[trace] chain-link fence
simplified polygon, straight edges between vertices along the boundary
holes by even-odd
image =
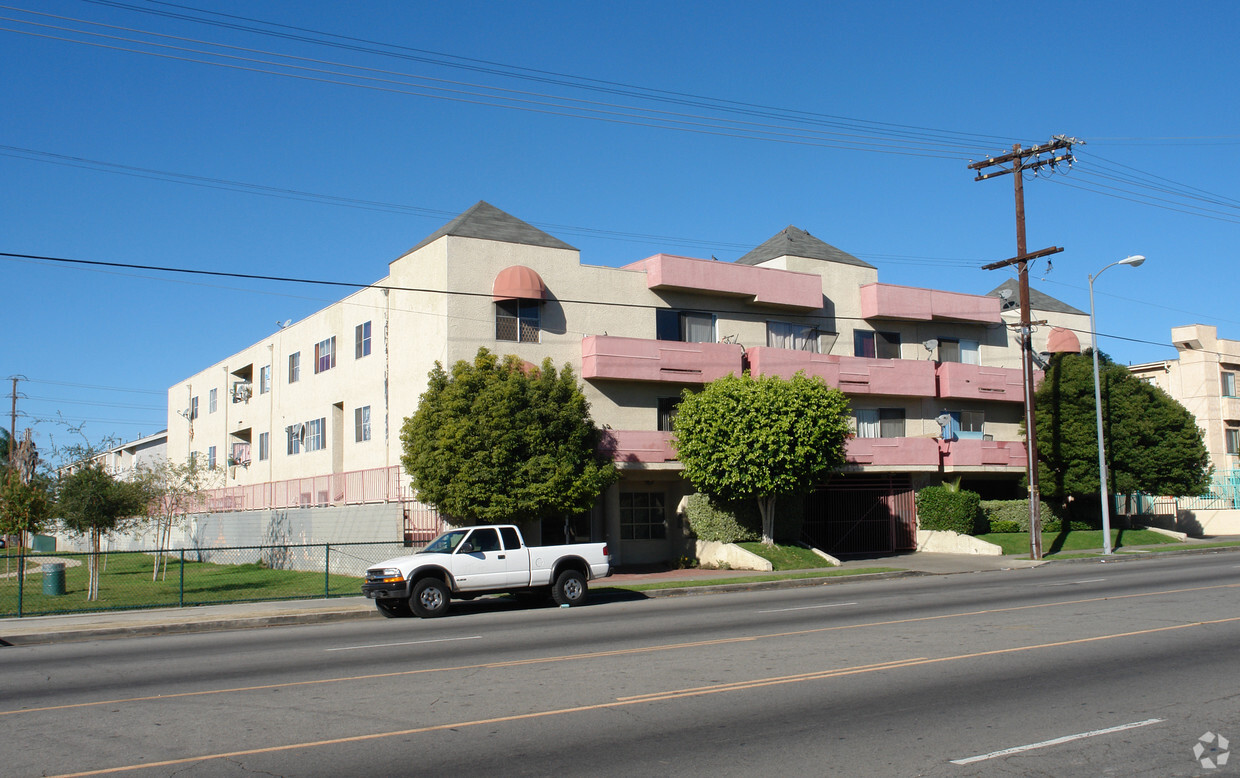
[[[366,569],[384,560],[415,551],[398,541],[384,542],[187,548],[164,551],[108,551],[97,554],[74,552],[33,553],[22,549],[0,550],[0,617],[25,616],[272,600],[324,598],[359,595]],[[88,600],[92,573],[96,576],[96,598]]]

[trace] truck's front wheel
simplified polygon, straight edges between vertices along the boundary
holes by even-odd
[[[424,578],[415,584],[410,600],[410,607],[416,615],[422,618],[429,618],[443,615],[447,611],[450,600],[450,596],[447,586],[442,580],[434,578]]]
[[[565,570],[558,575],[552,590],[552,597],[555,603],[562,606],[564,605],[575,606],[583,604],[586,598],[588,589],[585,577],[579,572],[575,570]]]
[[[378,611],[385,617],[390,618],[398,618],[407,617],[411,615],[409,603],[402,598],[393,598],[385,599],[381,598],[374,601]]]

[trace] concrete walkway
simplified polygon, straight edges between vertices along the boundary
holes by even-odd
[[[0,646],[41,644],[96,639],[318,623],[381,617],[370,600],[360,597],[264,602],[0,619]],[[643,596],[656,597],[713,593],[760,588],[787,588],[857,580],[857,576],[824,575],[842,570],[885,568],[889,571],[860,576],[886,578],[916,575],[944,575],[1029,568],[1048,563],[1017,556],[991,556],[929,553],[910,553],[845,561],[841,567],[796,573],[821,572],[824,576],[747,584],[742,579],[757,578],[773,574],[751,571],[686,569],[682,570],[619,572],[608,578],[590,583],[597,597],[606,597],[606,588],[656,584],[661,588],[642,591]],[[1116,556],[1106,561],[1129,561],[1156,556],[1133,553]],[[1193,553],[1192,545],[1200,545],[1201,541],[1167,554]],[[713,585],[702,583],[710,581],[730,582]],[[1219,550],[1240,551],[1240,547]]]

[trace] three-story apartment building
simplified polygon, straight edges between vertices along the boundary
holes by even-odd
[[[914,541],[913,488],[951,478],[991,496],[1016,495],[1026,465],[1020,431],[1024,393],[1010,282],[983,296],[879,283],[877,268],[791,226],[733,263],[658,254],[618,268],[583,265],[574,247],[481,201],[392,262],[387,277],[169,388],[169,457],[199,456],[226,468],[228,485],[212,508],[238,510],[413,500],[400,466],[400,425],[413,413],[432,365],[472,359],[480,346],[538,364],[545,358],[571,365],[583,382],[596,424],[604,428],[623,478],[574,529],[578,537],[608,539],[621,564],[665,560],[681,554],[687,530],[676,508],[693,488],[683,480],[671,440],[671,421],[682,393],[729,373],[818,375],[850,396],[856,425],[845,470],[809,497],[806,510],[808,540],[837,551],[905,548]],[[1087,314],[1036,293],[1037,351],[1080,349],[1074,331],[1087,332]]]

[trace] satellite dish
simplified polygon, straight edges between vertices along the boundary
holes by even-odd
[[[999,290],[998,295],[1001,299],[1001,300],[1006,301],[1010,299],[1012,295],[1012,290],[1007,288]]]
[[[939,340],[935,338],[931,338],[923,342],[923,346],[927,351],[928,353],[932,353],[938,348],[939,344]]]

